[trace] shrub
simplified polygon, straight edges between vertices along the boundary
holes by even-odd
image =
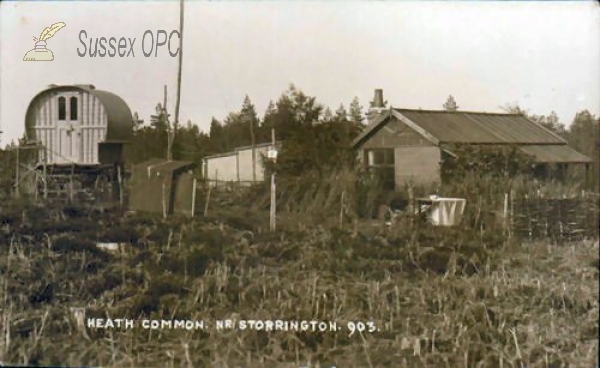
[[[180,277],[172,275],[164,275],[151,280],[147,289],[142,294],[135,298],[132,307],[132,312],[134,316],[148,315],[159,310],[161,297],[171,294],[180,295],[185,295],[188,291],[182,287],[183,283]]]
[[[42,303],[49,303],[53,300],[56,286],[52,283],[42,283],[42,285],[35,290],[29,297],[29,302],[34,305]]]
[[[122,281],[120,276],[110,272],[106,272],[93,278],[87,280],[85,284],[85,289],[92,297],[97,298],[105,292],[113,289],[121,285]]]
[[[213,250],[207,249],[195,249],[190,252],[186,257],[185,263],[188,275],[195,276],[200,276],[204,275],[211,262],[220,262],[223,260],[223,256],[222,252],[217,251],[213,247]]]
[[[98,248],[94,242],[89,240],[85,239],[76,238],[72,236],[63,236],[55,240],[52,244],[52,250],[57,253],[67,254],[72,253],[85,252],[103,261],[107,261],[113,258],[111,254],[105,251]]]
[[[108,228],[99,238],[100,241],[108,242],[131,243],[137,243],[140,238],[139,231],[134,228],[130,225],[121,224],[117,226]]]
[[[72,205],[68,205],[62,209],[62,213],[69,218],[75,218],[88,217],[89,210],[86,208],[79,206]]]

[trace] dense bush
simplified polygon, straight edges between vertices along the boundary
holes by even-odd
[[[108,261],[114,257],[111,254],[101,249],[99,249],[94,241],[89,240],[70,235],[62,236],[54,240],[52,244],[52,251],[59,254],[64,254],[83,253],[83,252],[103,261]]]
[[[132,244],[137,243],[141,236],[140,237],[139,231],[130,225],[124,225],[119,225],[112,227],[107,228],[99,237],[98,241],[109,242],[132,243]]]

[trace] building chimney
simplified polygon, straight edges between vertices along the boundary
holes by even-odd
[[[380,109],[384,108],[383,91],[382,89],[375,89],[374,99],[373,101],[372,108],[376,108]]]
[[[371,102],[371,106],[367,114],[368,123],[370,123],[377,118],[378,115],[382,113],[385,109],[385,103],[383,97],[383,89],[375,89],[374,98]]]

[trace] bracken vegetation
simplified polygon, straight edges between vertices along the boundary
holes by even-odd
[[[268,220],[263,212],[246,208],[238,214],[234,208],[216,209],[207,216],[193,219],[174,218],[166,220],[149,215],[120,215],[113,212],[73,207],[35,207],[5,204],[1,217],[0,275],[2,291],[0,360],[6,364],[182,367],[221,366],[466,367],[590,367],[596,362],[598,346],[598,243],[585,240],[570,244],[527,243],[508,241],[496,232],[475,231],[467,227],[435,228],[415,220],[390,229],[362,221],[345,224],[298,224],[292,213],[281,216],[277,233],[267,232]],[[204,330],[96,329],[78,327],[73,308],[85,308],[85,318],[178,319],[203,320],[209,325]],[[341,332],[307,332],[216,330],[213,323],[220,319],[336,320]],[[373,321],[379,331],[348,334],[347,321]],[[119,252],[111,252],[95,247],[98,241],[123,243]]]

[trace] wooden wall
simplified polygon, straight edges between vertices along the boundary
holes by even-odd
[[[35,116],[34,137],[47,147],[48,164],[63,164],[73,162],[79,164],[99,164],[98,143],[105,141],[107,130],[107,117],[103,106],[97,97],[86,92],[80,91],[65,91],[61,92],[50,92],[39,99],[34,109]],[[66,98],[66,120],[58,120],[58,100],[61,96]],[[70,104],[68,100],[72,97],[77,97],[78,111],[77,120],[70,120]]]
[[[439,148],[410,127],[395,118],[391,118],[388,123],[366,141],[358,152],[359,158],[363,163],[366,162],[365,150],[377,148],[394,148],[394,153],[396,190],[403,188],[405,183],[410,182],[422,184],[429,184],[440,181],[440,170],[441,152]]]
[[[253,181],[252,160],[252,149],[245,149],[237,152],[238,156],[238,172],[240,181]],[[262,156],[267,156],[268,147],[263,146],[261,147],[255,147],[255,171],[256,181],[265,181],[265,173]]]
[[[432,146],[433,144],[411,128],[395,118],[391,118],[389,122],[364,143],[363,149],[376,148],[391,148],[401,146]]]
[[[396,189],[402,188],[406,183],[425,184],[425,185],[440,182],[440,170],[441,152],[438,146],[424,146],[422,147],[411,146],[407,147],[395,147],[395,173]]]
[[[221,156],[208,157],[205,162],[204,175],[207,180],[253,182],[252,159],[252,149],[244,149]],[[255,148],[255,169],[256,181],[265,181],[265,171],[262,157],[267,155],[268,146],[260,146]]]
[[[237,168],[237,154],[225,155],[227,156],[215,157],[207,158],[205,170],[204,174],[206,179],[212,180],[227,181],[238,181]]]

